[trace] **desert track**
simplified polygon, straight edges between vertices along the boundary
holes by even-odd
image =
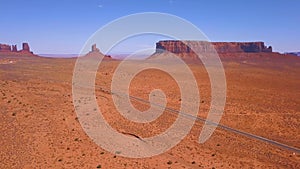
[[[267,143],[272,144],[280,148],[282,148],[296,153],[300,153],[300,149],[296,147],[290,146],[276,141],[263,137],[250,133],[239,130],[228,126],[209,121],[203,118],[194,116],[177,110],[173,109],[169,107],[165,107],[162,105],[155,103],[149,101],[142,98],[130,95],[129,95],[115,91],[110,91],[99,86],[96,86],[97,88],[103,92],[108,93],[115,95],[121,96],[129,96],[130,99],[146,104],[150,104],[155,106],[159,108],[163,108],[168,112],[178,114],[184,115],[182,116],[188,118],[195,120],[197,122],[205,123],[207,124],[216,126],[221,129],[225,130],[229,132],[238,134],[256,140],[262,141]]]

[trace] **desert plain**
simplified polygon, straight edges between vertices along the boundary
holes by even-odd
[[[128,158],[120,156],[121,152],[112,153],[103,149],[93,142],[83,130],[78,120],[73,103],[72,94],[72,78],[76,58],[45,58],[36,56],[0,55],[0,125],[0,168],[120,168],[235,168],[300,168],[300,154],[274,145],[217,128],[210,139],[202,144],[198,144],[198,138],[203,126],[203,122],[196,122],[188,135],[177,145],[165,153],[147,158]],[[227,126],[273,140],[300,149],[300,136],[299,132],[300,124],[300,61],[299,57],[274,53],[236,53],[220,55],[224,67],[227,85],[227,92],[225,109],[220,123]],[[153,136],[167,129],[176,119],[177,115],[166,111],[156,120],[147,124],[140,124],[129,121],[119,114],[114,105],[111,94],[100,89],[96,91],[97,102],[107,122],[116,130],[125,133],[131,133],[142,138]],[[167,106],[179,110],[180,96],[180,91],[175,81],[166,73],[159,70],[151,69],[139,73],[132,81],[130,85],[130,95],[148,100],[149,91],[158,88],[164,91],[168,101]],[[210,82],[205,67],[199,62],[189,62],[189,66],[197,80],[200,97],[199,117],[206,118],[211,103],[210,88]],[[99,67],[96,79],[96,85],[106,89],[110,89],[113,74],[121,61],[117,60],[104,60]],[[149,105],[132,100],[134,107],[139,110],[144,111],[148,109]]]

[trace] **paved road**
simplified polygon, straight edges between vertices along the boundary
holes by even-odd
[[[164,107],[164,106],[159,104],[153,103],[147,100],[137,97],[133,96],[118,92],[113,91],[111,92],[100,87],[101,89],[101,91],[107,91],[107,93],[114,94],[122,97],[123,96],[129,96],[130,99],[135,100],[141,102],[145,104],[151,104],[160,108],[164,108],[165,110],[170,112],[173,113],[180,114],[187,118],[189,118],[203,123],[206,122],[207,124],[217,126],[217,127],[230,132],[245,136],[249,138],[250,138],[268,143],[287,150],[300,154],[300,149],[296,147],[291,146],[263,137],[253,134],[239,130],[220,124],[209,121],[206,120],[206,119],[191,115],[168,107]]]

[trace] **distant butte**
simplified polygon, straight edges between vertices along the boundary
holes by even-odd
[[[22,43],[22,48],[21,50],[17,50],[17,45],[16,45],[0,44],[0,53],[11,54],[15,54],[17,53],[23,55],[34,55],[33,52],[30,51],[30,48],[28,43]]]
[[[93,44],[91,47],[91,51],[84,56],[93,57],[104,56],[104,58],[102,59],[106,60],[109,60],[113,58],[109,55],[105,55],[97,48],[96,44]]]
[[[268,52],[272,52],[272,47],[270,46],[268,47],[264,45],[264,42],[218,42],[196,41],[190,41],[170,40],[166,40],[164,41],[160,41],[156,43],[156,52],[159,52],[158,53],[163,50],[166,50],[170,52],[178,54],[179,53],[185,53],[189,54],[194,53],[189,46],[191,46],[201,52],[213,52],[211,51],[213,46],[215,50],[215,51],[219,53],[233,53],[244,52],[249,53]],[[214,45],[211,47],[209,46]]]
[[[219,42],[197,41],[192,41],[184,40],[186,41],[174,40],[163,40],[165,41],[160,41],[156,43],[156,52],[152,55],[158,55],[166,52],[167,51],[178,55],[184,58],[190,59],[197,58],[196,53],[190,48],[192,47],[198,53],[204,54],[208,54],[214,52],[216,52],[222,56],[226,56],[231,54],[235,55],[241,53],[272,53],[272,48],[270,45],[269,47],[265,46],[264,42]]]

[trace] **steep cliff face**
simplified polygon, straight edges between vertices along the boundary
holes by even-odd
[[[30,48],[28,43],[23,43],[22,46],[22,50],[20,51],[25,52],[30,52]]]
[[[197,50],[197,52],[213,52],[214,50],[219,53],[233,53],[244,52],[248,53],[267,52],[272,52],[272,47],[266,47],[263,42],[212,42],[212,43],[205,41],[184,41],[172,40],[169,40],[165,41],[159,41],[156,45],[156,53],[160,53],[164,50],[166,50],[173,53],[180,54],[191,54],[195,52],[188,46],[191,46],[192,48]]]
[[[12,52],[17,52],[17,45],[12,45]]]

